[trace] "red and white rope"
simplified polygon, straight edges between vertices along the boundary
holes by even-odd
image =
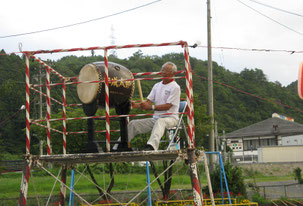
[[[105,72],[105,78],[104,76],[105,84],[105,103],[106,121],[106,151],[109,152],[110,150],[110,130],[109,109],[109,89],[108,68],[107,50],[107,49],[104,50],[104,54]]]
[[[67,135],[66,126],[66,93],[65,80],[63,80],[62,92],[63,96],[62,95],[63,101],[63,105],[62,109],[63,121],[62,120],[63,126],[63,154],[66,154],[66,133]]]
[[[32,121],[31,123],[36,125],[47,129],[48,127],[44,125],[40,124],[36,122],[34,122]],[[63,131],[58,130],[53,128],[49,128],[50,130],[58,133],[63,134]]]
[[[160,75],[163,73],[161,72],[143,72],[141,73],[133,73],[132,72],[133,76],[137,76],[150,75]],[[178,71],[174,74],[180,74],[186,72],[183,70],[179,71]]]
[[[140,117],[153,116],[154,114],[155,113],[151,113],[147,114],[137,114],[119,115],[110,115],[109,118],[127,117]],[[106,119],[106,116],[87,116],[83,117],[80,117],[66,118],[66,121],[77,120],[97,119]],[[50,119],[48,120],[46,119],[32,120],[32,122],[36,122],[55,121],[61,121],[64,119],[62,118],[58,118],[56,119]],[[175,113],[164,113],[160,115],[164,116],[169,115],[184,114],[188,114],[188,112],[181,113],[177,112]]]
[[[50,94],[50,71],[49,67],[47,67],[46,74],[46,83],[47,87],[46,85],[47,99],[46,97],[47,101],[47,155],[50,155],[51,153],[51,144],[50,137],[51,139],[50,134],[50,120],[49,122],[50,118],[51,109]]]
[[[64,80],[66,80],[68,79],[59,73],[54,69],[47,64],[45,62],[38,58],[33,55],[31,57],[33,58],[38,62],[44,66],[49,68],[51,72],[58,76],[60,78]]]
[[[89,132],[87,131],[79,131],[77,132],[68,132],[68,135],[73,134],[86,134]],[[97,130],[99,131],[95,131],[95,133],[106,133],[107,130]],[[118,132],[121,130],[110,130],[110,132]]]
[[[160,75],[163,73],[161,72],[141,72],[139,73],[133,73],[132,72],[133,76],[137,76],[152,75]],[[67,77],[71,80],[75,80],[79,77]],[[186,71],[182,70],[181,71],[177,71],[176,74],[184,73]]]
[[[48,96],[44,93],[42,92],[39,92],[41,91],[34,89],[36,88],[31,87],[29,88],[37,93],[41,94],[46,97]],[[61,105],[62,105],[64,104],[59,101],[51,97],[50,96],[50,100],[51,100]]]
[[[111,80],[108,80],[109,83],[114,82],[128,81],[141,80],[157,80],[170,79],[172,78],[177,79],[181,79],[186,78],[183,76],[177,76],[173,77],[155,77],[141,78],[125,79],[121,79],[117,80],[115,79]],[[98,80],[94,81],[90,81],[74,82],[66,82],[65,85],[79,84],[82,83],[96,83],[105,82],[105,80]],[[49,84],[49,86],[58,86],[64,84],[62,83],[52,83],[54,84]],[[39,85],[40,84],[33,84],[30,86],[35,87],[40,87],[44,86],[43,84]],[[46,83],[45,85],[47,85]]]
[[[70,52],[78,51],[97,50],[103,50],[118,49],[131,48],[154,47],[170,46],[179,45],[183,45],[186,43],[183,41],[179,41],[177,42],[164,43],[156,44],[134,44],[119,46],[120,45],[115,46],[99,47],[98,46],[94,47],[81,48],[63,49],[46,50],[28,51],[23,51],[22,53],[34,55],[34,54],[51,53]]]
[[[26,76],[25,80],[26,84],[26,154],[30,154],[30,120],[30,93],[29,89],[30,87],[30,83],[29,78],[30,80],[29,65],[29,57],[30,56],[26,55],[26,73],[25,77]]]

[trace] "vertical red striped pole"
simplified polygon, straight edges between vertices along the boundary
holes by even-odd
[[[46,83],[47,89],[46,87],[47,99],[46,97],[47,101],[47,155],[49,155],[51,154],[51,150],[50,127],[50,120],[49,122],[50,118],[51,109],[50,96],[50,70],[48,66],[47,65],[46,76]]]
[[[66,132],[67,134],[66,127],[66,84],[65,86],[66,81],[64,79],[63,81],[62,89],[63,99],[63,105],[62,110],[63,114],[63,155],[67,154],[66,153]],[[62,165],[61,181],[62,181],[60,188],[60,200],[59,204],[60,206],[64,206],[65,205],[66,189],[64,185],[65,183],[66,185],[66,177],[67,169],[67,165]]]
[[[22,175],[21,186],[19,200],[19,206],[26,206],[27,196],[28,191],[29,177],[31,166],[32,161],[28,159],[25,159],[24,164],[23,172]]]
[[[192,182],[193,197],[195,206],[202,206],[203,198],[201,193],[199,180],[198,175],[197,163],[197,159],[194,148],[188,148],[187,151],[189,164],[190,170],[191,184]]]
[[[63,105],[62,109],[63,115],[62,113],[63,117],[63,153],[65,156],[66,152],[66,132],[67,134],[66,129],[66,88],[65,84],[66,82],[67,81],[63,80],[62,90],[63,96]]]
[[[188,113],[187,117],[188,123],[188,132],[190,139],[190,145],[189,143],[190,148],[193,148],[195,144],[194,124],[194,117],[193,98],[192,77],[192,74],[189,59],[188,47],[186,43],[184,46],[185,63],[186,87],[187,101],[188,109]]]
[[[29,78],[30,80],[29,65],[29,56],[30,55],[26,54],[26,63],[25,61],[26,67],[26,73],[25,77],[26,87],[26,154],[29,155],[30,153],[30,94],[29,90],[30,84]],[[31,165],[31,161],[25,159],[24,169],[23,169],[21,185],[20,192],[19,201],[19,205],[22,206],[26,206],[27,197],[29,180],[29,176]]]
[[[183,46],[184,46],[185,65],[186,73],[186,91],[187,95],[188,111],[188,131],[190,139],[190,142],[189,147],[187,150],[189,163],[191,180],[193,192],[193,194],[195,206],[202,206],[203,199],[200,188],[198,173],[197,166],[197,162],[195,152],[195,148],[194,115],[193,96],[193,92],[192,73],[189,58],[188,46],[186,42]]]
[[[29,63],[29,57],[30,56],[26,55],[26,89],[26,154],[30,154],[30,138],[31,140],[30,133],[30,90],[29,92],[30,82]]]
[[[110,131],[109,110],[109,95],[108,78],[108,64],[107,53],[107,49],[105,49],[104,52],[105,71],[105,101],[106,119],[106,151],[109,152],[110,150]]]

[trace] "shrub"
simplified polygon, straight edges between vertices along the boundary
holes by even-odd
[[[262,195],[261,197],[258,193],[254,193],[256,194],[253,194],[252,199],[253,202],[257,202],[258,204],[263,205],[270,204],[270,201],[266,200]]]
[[[231,195],[236,195],[234,196],[242,195],[247,198],[247,193],[242,172],[242,169],[236,166],[232,166],[230,162],[226,162],[228,163],[225,163],[224,168],[228,184],[229,191]],[[215,170],[211,175],[211,180],[212,186],[214,193],[217,193],[221,194],[220,175],[220,169],[218,165]],[[224,185],[224,194],[227,194],[226,191],[225,183],[223,183]],[[208,193],[208,188],[206,187],[204,192]],[[222,181],[224,181],[223,174],[222,172]]]
[[[301,171],[303,171],[298,167],[294,169],[294,173],[295,179],[296,181],[297,179],[299,184],[303,184],[303,180],[301,175]]]

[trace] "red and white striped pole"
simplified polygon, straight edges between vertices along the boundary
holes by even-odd
[[[26,85],[26,154],[29,155],[30,153],[30,94],[29,90],[30,86],[30,80],[29,82],[30,77],[29,68],[29,56],[30,55],[26,54],[26,63],[25,61],[26,67],[26,75],[25,79]],[[31,160],[25,159],[23,172],[22,174],[21,189],[20,187],[19,205],[21,206],[26,206],[27,196],[28,191],[29,177],[31,166]]]
[[[105,49],[104,52],[105,71],[105,78],[104,76],[105,84],[105,101],[106,119],[106,151],[109,152],[110,152],[110,130],[109,109],[109,95],[108,72],[108,62],[107,53],[107,49]]]
[[[59,204],[60,206],[64,206],[65,205],[66,191],[66,186],[65,188],[66,183],[67,169],[67,165],[62,165],[61,178],[62,183],[61,181],[60,192],[60,199]]]
[[[184,46],[185,65],[186,73],[186,91],[187,95],[188,111],[188,131],[190,139],[190,142],[189,147],[187,150],[189,163],[191,180],[193,192],[194,202],[195,206],[202,206],[203,199],[200,188],[197,165],[197,158],[195,154],[195,142],[194,121],[194,115],[193,98],[193,94],[192,73],[189,58],[188,46],[186,42],[183,46]]]
[[[30,90],[29,92],[30,84],[30,80],[29,63],[29,57],[30,56],[26,55],[26,77],[25,82],[26,80],[26,154],[30,154],[30,138],[31,140],[30,133]]]
[[[66,126],[66,88],[65,83],[66,83],[65,79],[63,79],[62,90],[62,98],[63,104],[62,109],[63,121],[62,119],[63,127],[63,155],[67,154],[66,153],[66,133],[67,135]],[[61,182],[60,191],[60,198],[59,205],[61,206],[65,205],[66,189],[65,185],[66,183],[66,177],[67,169],[67,165],[62,165],[61,178],[62,184]]]
[[[188,121],[188,133],[190,140],[189,147],[192,148],[193,148],[195,144],[194,123],[194,117],[193,98],[192,79],[191,69],[189,61],[188,47],[186,43],[184,46],[185,65],[185,67],[186,73],[185,71],[186,79],[186,93],[187,97],[188,113],[187,119]]]
[[[51,147],[50,130],[51,130],[50,127],[50,120],[49,122],[50,118],[51,111],[50,92],[50,70],[48,66],[47,65],[46,76],[46,87],[47,99],[46,97],[47,101],[47,155],[50,155],[51,153]]]
[[[62,109],[63,121],[62,120],[63,124],[63,153],[65,156],[66,152],[66,133],[67,135],[66,126],[66,91],[65,80],[63,80],[62,90],[63,98],[63,105]]]

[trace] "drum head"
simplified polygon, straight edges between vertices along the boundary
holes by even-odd
[[[77,85],[77,93],[79,98],[81,102],[85,104],[89,104],[93,102],[96,98],[98,93],[100,83],[99,82],[97,83],[81,83]],[[86,64],[81,70],[79,74],[78,80],[79,82],[92,81],[100,81],[98,72],[95,65],[91,64]]]

